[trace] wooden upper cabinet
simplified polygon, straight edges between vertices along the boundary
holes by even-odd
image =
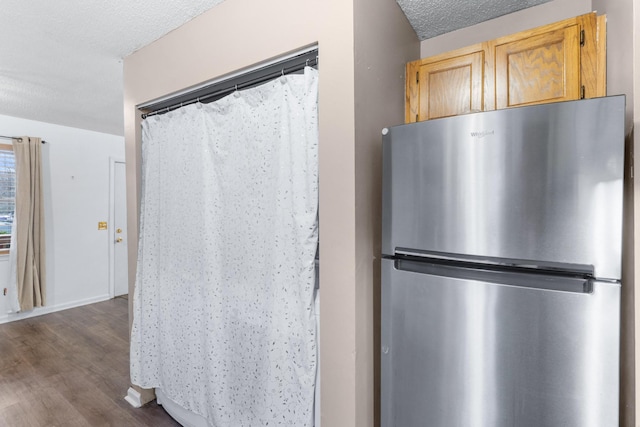
[[[596,17],[595,12],[585,15],[453,51],[407,64],[406,123],[478,111],[602,96],[606,95],[605,16]]]
[[[594,12],[586,15],[505,37],[495,40],[495,87],[496,109],[524,105],[580,99],[606,95],[597,91],[598,65],[596,60],[599,43],[597,39],[598,19]],[[605,24],[602,20],[602,30]]]
[[[550,32],[542,35],[525,38],[498,45],[495,50],[496,72],[496,109],[530,104],[578,99],[580,95],[580,72],[579,31],[576,25],[565,29]]]
[[[480,49],[466,49],[470,51],[457,52],[458,56],[448,55],[431,58],[427,61],[423,61],[407,68],[407,79],[411,78],[416,82],[410,95],[414,97],[412,104],[414,108],[406,113],[413,115],[413,120],[406,121],[424,120],[461,114],[482,110],[484,94],[483,84],[484,78],[484,51]]]

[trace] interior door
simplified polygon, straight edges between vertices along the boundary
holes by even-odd
[[[126,189],[125,162],[114,161],[113,187],[114,205],[114,212],[113,216],[114,220],[112,229],[113,259],[113,271],[115,296],[128,294],[128,271],[127,248],[127,229],[126,206]]]

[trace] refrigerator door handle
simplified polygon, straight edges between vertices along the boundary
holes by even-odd
[[[473,267],[466,265],[457,265],[438,262],[437,263],[404,259],[394,259],[394,269],[414,273],[453,278],[463,280],[469,280],[499,285],[549,291],[559,291],[583,294],[591,294],[594,288],[593,284],[594,279],[589,277],[553,274],[525,271],[520,271],[516,269],[488,269],[481,265]]]
[[[529,271],[538,271],[572,275],[590,277],[594,277],[594,269],[592,265],[585,265],[569,263],[551,262],[544,262],[519,259],[483,257],[479,256],[463,254],[455,254],[443,252],[429,251],[420,251],[403,248],[396,248],[395,253],[395,258],[402,258],[455,264],[459,263],[472,265],[476,268],[514,268]]]

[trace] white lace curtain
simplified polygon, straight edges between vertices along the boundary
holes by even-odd
[[[317,71],[306,67],[304,75],[290,75],[226,97],[211,104],[193,104],[167,114],[148,117],[143,124],[142,151],[142,190],[139,246],[131,344],[131,382],[145,388],[161,388],[169,399],[206,418],[212,426],[271,425],[312,426],[316,362],[316,330],[314,301],[315,255],[317,244],[318,185],[317,128]]]

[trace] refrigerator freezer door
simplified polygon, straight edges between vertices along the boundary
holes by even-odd
[[[493,111],[434,120],[389,128],[383,139],[383,254],[392,255],[399,250],[460,254],[489,259],[508,258],[550,267],[572,265],[587,269],[597,277],[619,280],[621,276],[621,254],[624,146],[624,96],[617,96]]]
[[[450,277],[395,269],[394,260],[382,259],[381,427],[476,427],[562,427],[618,426],[619,310],[620,284],[594,281],[590,292],[572,292],[552,290],[543,282],[540,287],[498,284],[486,281],[455,277],[455,268],[449,268],[453,273]]]

